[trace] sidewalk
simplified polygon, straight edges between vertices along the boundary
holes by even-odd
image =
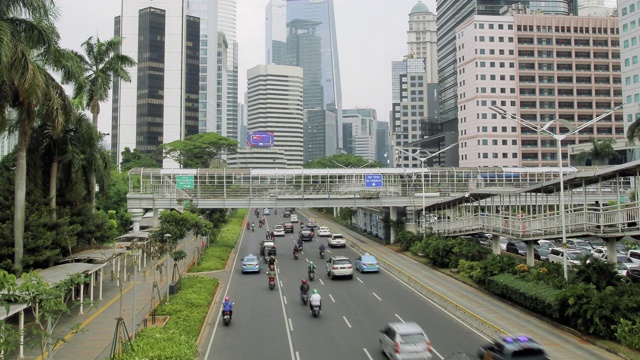
[[[384,270],[408,284],[436,304],[489,338],[494,338],[504,334],[529,336],[543,344],[552,359],[621,359],[618,356],[592,345],[568,332],[566,328],[543,320],[508,304],[500,299],[460,282],[445,274],[431,268],[334,222],[332,218],[314,211],[312,216],[332,223],[329,227],[346,235],[350,247],[362,253],[366,252],[377,257]]]
[[[133,302],[135,292],[136,324],[138,329],[142,328],[145,317],[151,310],[152,291],[154,278],[153,273],[153,262],[147,259],[147,266],[139,270],[135,279],[132,257],[127,257],[127,276],[122,285],[122,297],[114,279],[112,281],[109,272],[105,271],[103,286],[103,301],[94,301],[93,307],[85,306],[84,315],[78,315],[78,308],[72,308],[70,314],[62,316],[54,330],[53,338],[66,339],[54,349],[53,359],[109,359],[116,326],[116,320],[120,315],[120,307],[122,307],[122,316],[129,334],[133,333],[132,327],[133,317]],[[180,272],[184,274],[186,268],[194,259],[196,251],[200,246],[200,242],[195,240],[195,236],[189,235],[179,243],[178,248],[186,251],[188,257],[179,263]],[[163,265],[162,274],[162,281],[160,281],[160,272],[156,270],[156,278],[161,298],[167,296],[167,272],[170,276],[174,261],[169,257],[168,272],[164,268],[166,261],[166,255],[154,261]],[[25,335],[25,359],[41,359],[40,349],[36,340]],[[81,329],[75,334],[71,333],[72,328],[80,323]],[[5,358],[17,358],[17,352],[9,354]],[[155,304],[158,305],[158,290],[153,290],[155,294]],[[25,323],[30,319],[25,311]]]

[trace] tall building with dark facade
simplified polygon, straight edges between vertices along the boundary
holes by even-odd
[[[126,146],[132,150],[136,148],[142,153],[155,154],[157,146],[198,133],[199,123],[198,115],[199,97],[200,19],[186,15],[183,1],[159,0],[151,3],[139,0],[123,2],[122,15],[115,19],[115,35],[123,38],[121,52],[137,60],[137,65],[130,69],[131,79],[129,83],[115,80],[113,93],[112,140],[112,152],[119,164],[121,153]],[[164,159],[163,167],[179,167],[173,160]]]
[[[315,127],[304,133],[317,133],[317,127],[321,122],[334,129],[324,129],[323,133],[338,135],[326,137],[327,143],[310,146],[305,145],[305,161],[339,153],[342,146],[341,137],[342,100],[334,16],[333,0],[312,1],[306,0],[271,0],[266,9],[266,62],[271,63],[302,67],[304,72],[303,100],[305,112],[314,111],[306,116],[305,124]],[[326,114],[325,120],[318,119],[319,114]],[[305,144],[317,143],[305,138]]]
[[[561,0],[539,1],[517,0],[437,0],[437,30],[439,97],[438,120],[442,123],[444,128],[458,132],[457,80],[456,67],[457,62],[455,30],[467,19],[475,15],[500,15],[503,7],[508,5],[521,4],[529,8],[534,12],[538,11],[549,14],[572,15],[578,15],[578,7],[577,0]]]

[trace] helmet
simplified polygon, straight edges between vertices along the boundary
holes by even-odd
[[[318,290],[317,289],[313,289],[313,294],[318,294]]]
[[[228,297],[229,296],[225,297],[224,301],[228,301],[227,302],[231,299]]]
[[[303,284],[306,284],[307,282],[307,280],[303,278],[302,281]]]
[[[310,260],[309,265],[314,265],[312,260],[311,262]]]

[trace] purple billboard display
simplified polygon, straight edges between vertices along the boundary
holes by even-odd
[[[249,132],[247,135],[248,146],[253,147],[269,147],[274,146],[274,132]]]

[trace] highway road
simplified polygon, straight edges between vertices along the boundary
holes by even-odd
[[[471,355],[475,354],[480,345],[489,341],[442,310],[389,273],[384,272],[363,274],[354,271],[354,278],[330,280],[326,274],[324,261],[333,255],[345,255],[353,261],[358,254],[348,247],[344,249],[328,249],[324,260],[319,259],[318,247],[321,242],[326,244],[326,239],[315,237],[313,241],[305,243],[304,251],[298,260],[294,260],[291,250],[301,225],[296,223],[294,233],[275,239],[278,250],[276,269],[278,285],[275,290],[269,290],[267,277],[264,270],[259,274],[241,274],[242,257],[250,253],[259,254],[258,244],[264,237],[265,229],[256,227],[256,232],[245,231],[239,244],[237,255],[230,266],[232,270],[227,289],[222,288],[234,303],[234,316],[231,324],[226,328],[215,313],[216,320],[208,342],[205,358],[213,360],[261,358],[302,360],[329,359],[385,359],[379,348],[378,340],[379,330],[389,322],[406,321],[415,321],[425,330],[432,344],[434,359],[443,359],[456,352],[463,351]],[[323,309],[319,318],[312,317],[308,307],[303,305],[299,297],[299,287],[302,278],[307,278],[307,261],[314,261],[317,267],[315,282],[310,282],[312,289],[317,289],[322,296]],[[279,215],[272,214],[266,217],[270,226],[286,221],[279,209]]]

